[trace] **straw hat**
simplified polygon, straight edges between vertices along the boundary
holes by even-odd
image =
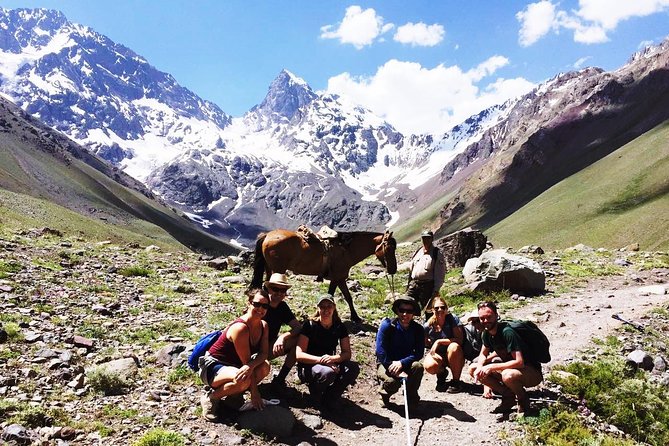
[[[273,273],[268,281],[265,282],[264,285],[267,288],[271,286],[272,287],[288,289],[292,286],[287,282],[287,275],[280,273]]]

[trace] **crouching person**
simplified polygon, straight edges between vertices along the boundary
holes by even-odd
[[[423,366],[420,361],[424,353],[425,341],[423,327],[413,320],[414,315],[420,315],[420,308],[418,303],[410,297],[400,296],[393,303],[392,308],[397,317],[391,320],[386,318],[381,322],[376,339],[377,377],[381,384],[379,392],[383,405],[388,406],[390,397],[397,392],[401,386],[401,379],[406,379],[407,397],[409,405],[416,405],[420,400],[418,392],[423,375]]]
[[[506,323],[500,322],[496,305],[491,302],[483,302],[478,305],[478,315],[484,330],[482,337],[483,344],[474,373],[475,378],[484,385],[502,396],[502,402],[492,413],[508,414],[517,403],[517,413],[526,413],[529,409],[529,401],[525,388],[537,386],[543,379],[540,362],[535,359],[535,355],[517,332]],[[492,351],[497,354],[498,361],[490,361]]]
[[[426,372],[437,375],[437,381],[436,390],[440,392],[457,393],[463,390],[463,385],[460,379],[464,364],[464,355],[462,346],[464,341],[463,329],[458,318],[448,311],[448,306],[443,298],[436,296],[432,302],[433,316],[424,324],[426,347],[430,349],[423,363]],[[448,374],[447,367],[451,369],[453,377],[450,384],[445,381]]]
[[[270,366],[267,360],[268,354],[268,332],[267,323],[262,320],[269,306],[269,296],[265,291],[258,289],[250,291],[248,295],[248,305],[246,313],[232,322],[221,334],[205,355],[200,360],[200,376],[204,382],[210,386],[211,390],[208,395],[204,395],[201,400],[204,418],[210,421],[215,421],[218,416],[219,404],[222,398],[234,395],[240,395],[249,389],[253,408],[261,411],[264,407],[264,403],[258,389],[258,384],[269,374]]]
[[[297,368],[299,378],[304,383],[308,384],[310,394],[315,406],[327,410],[335,409],[339,404],[342,395],[346,388],[354,382],[360,371],[358,364],[350,360],[351,352],[349,335],[337,312],[336,306],[333,296],[326,294],[318,298],[316,314],[313,319],[305,322],[302,327],[296,348]],[[339,354],[336,353],[338,343],[340,350]]]

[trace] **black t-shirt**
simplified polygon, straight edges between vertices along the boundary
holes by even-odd
[[[269,307],[263,319],[268,323],[268,329],[269,339],[273,340],[277,338],[281,327],[284,324],[289,324],[292,320],[296,319],[294,314],[288,306],[283,300],[276,308]]]
[[[334,323],[330,328],[326,329],[319,323],[315,321],[306,321],[303,325],[301,335],[306,336],[309,340],[306,353],[316,356],[333,355],[336,353],[336,348],[340,340],[349,336],[348,332],[343,323]]]

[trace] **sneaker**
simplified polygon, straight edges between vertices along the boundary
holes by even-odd
[[[447,393],[452,394],[460,393],[463,389],[462,388],[462,381],[458,380],[451,380],[451,381],[446,390]]]
[[[210,398],[209,393],[202,396],[200,401],[202,409],[202,415],[205,420],[212,422],[216,421],[218,417],[217,413],[218,405],[218,401]]]
[[[435,390],[438,392],[443,392],[447,391],[448,387],[448,384],[444,381],[438,380],[436,385]]]
[[[529,397],[524,397],[526,398],[522,398],[518,399],[517,410],[518,414],[529,414],[531,410],[530,409],[530,404]]]

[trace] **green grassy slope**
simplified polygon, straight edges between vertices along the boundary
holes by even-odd
[[[194,250],[219,254],[236,254],[238,249],[205,232],[178,212],[150,197],[150,193],[134,180],[38,122],[21,115],[13,105],[0,101],[0,189],[3,193],[0,202],[0,215],[5,215],[3,225],[18,228],[22,222],[34,226],[47,226],[67,232],[69,228],[95,239],[112,239],[121,235],[129,241],[158,241],[176,246],[180,243]],[[39,200],[27,200],[26,196],[33,197]],[[35,207],[34,211],[25,202]],[[74,212],[63,212],[64,208]],[[125,237],[134,233],[136,237]]]
[[[93,242],[97,242],[107,240],[119,245],[130,243],[138,243],[145,246],[153,244],[170,251],[183,251],[187,249],[162,229],[141,219],[137,219],[121,226],[108,223],[95,218],[85,217],[80,214],[46,200],[41,199],[0,189],[0,233],[10,234],[18,230],[33,228],[47,227],[61,231],[67,237],[76,237]]]
[[[529,244],[537,244],[546,249],[562,248],[581,243],[596,247],[619,248],[637,241],[644,250],[669,250],[669,120],[602,159],[550,188],[513,214],[484,232],[496,246],[508,246],[517,247]]]

